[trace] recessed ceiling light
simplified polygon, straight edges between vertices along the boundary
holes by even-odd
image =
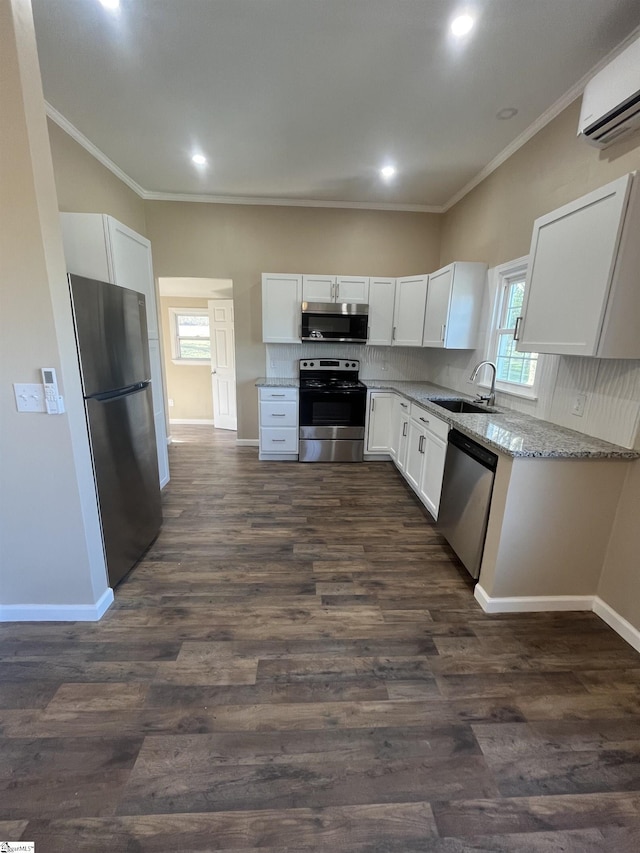
[[[206,165],[207,161],[206,157],[201,154],[194,154],[191,159],[194,164],[199,166]]]
[[[500,110],[496,115],[497,118],[501,120],[507,120],[512,118],[518,114],[518,109],[513,107],[508,107]]]
[[[451,24],[451,32],[456,36],[463,36],[469,33],[473,27],[475,22],[471,15],[467,14],[462,14],[454,19]]]
[[[114,11],[118,9],[120,5],[120,0],[100,0],[100,2],[104,8]]]
[[[380,174],[383,179],[387,181],[391,180],[395,176],[397,171],[395,167],[391,165],[387,165],[380,169]]]

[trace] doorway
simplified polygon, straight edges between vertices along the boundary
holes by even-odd
[[[235,430],[237,424],[236,405],[235,340],[233,318],[233,282],[229,279],[178,277],[159,277],[159,287],[164,369],[168,403],[167,416],[169,424],[209,425],[226,430]]]

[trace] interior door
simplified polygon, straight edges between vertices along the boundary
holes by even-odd
[[[233,300],[229,299],[208,300],[211,341],[211,365],[214,411],[214,424],[215,428],[237,430],[236,386]]]

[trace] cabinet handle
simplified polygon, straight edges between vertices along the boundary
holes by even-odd
[[[400,406],[405,409],[409,408],[408,407],[408,404],[402,403],[400,403]]]
[[[444,341],[445,339],[445,334],[446,324],[442,324],[441,327],[441,340]]]
[[[424,453],[423,448],[424,436],[421,435],[419,438],[419,444],[418,449],[420,453]]]
[[[301,338],[302,336],[301,331],[302,333],[302,326],[303,325],[299,324],[298,329],[298,338]]]
[[[375,408],[375,399],[373,396],[371,399],[371,411],[373,412]]]
[[[270,416],[279,418],[284,417],[287,415],[285,414],[280,414],[272,413]]]
[[[285,393],[273,393],[269,396],[274,397],[284,397],[286,396]]]
[[[429,424],[429,420],[424,418],[420,416],[419,419],[419,420],[428,425]]]
[[[287,440],[285,439],[271,439],[272,443],[283,443]]]
[[[403,425],[403,430],[402,435],[405,436],[407,435],[407,422],[404,422]]]
[[[516,322],[514,330],[514,334],[513,337],[514,341],[519,341],[519,329],[522,318],[522,315],[516,318]]]
[[[370,327],[368,324],[367,329],[367,340],[369,340],[370,336]]]
[[[392,341],[394,341],[396,337],[396,327],[393,327],[392,334]]]

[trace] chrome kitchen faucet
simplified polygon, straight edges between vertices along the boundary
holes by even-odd
[[[470,381],[474,382],[481,367],[488,365],[493,369],[490,389],[490,393],[487,395],[478,394],[476,398],[475,398],[477,402],[483,402],[487,404],[487,406],[493,406],[495,403],[495,386],[497,369],[494,362],[487,360],[483,360],[475,366],[470,377]]]

